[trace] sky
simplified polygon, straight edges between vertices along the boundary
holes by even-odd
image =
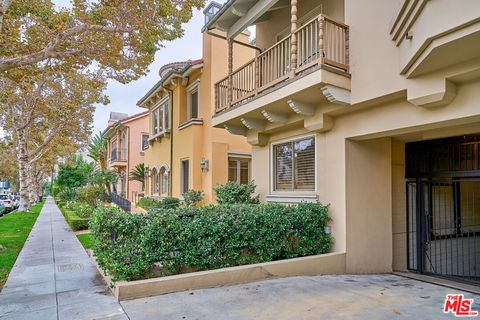
[[[165,64],[176,61],[193,60],[201,58],[202,52],[202,37],[201,30],[204,24],[204,16],[202,10],[195,10],[192,19],[187,23],[183,25],[184,33],[183,37],[173,41],[164,43],[164,47],[159,50],[155,56],[155,60],[149,67],[148,74],[137,80],[124,85],[113,80],[109,81],[106,92],[111,102],[107,105],[97,105],[94,116],[93,130],[94,134],[106,128],[110,113],[111,111],[126,113],[130,115],[141,112],[146,110],[136,106],[136,102],[148,92],[159,79],[158,70]],[[69,7],[70,0],[54,0],[56,6]],[[216,1],[224,4],[224,0]],[[206,5],[210,2],[207,0]]]

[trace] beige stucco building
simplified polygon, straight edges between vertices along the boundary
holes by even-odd
[[[291,0],[229,0],[203,29],[224,34],[231,40],[249,26],[256,26],[256,56],[240,68],[232,65],[215,87],[216,102],[212,125],[246,138],[252,146],[252,175],[262,200],[283,202],[316,201],[329,204],[335,243],[332,251],[344,255],[344,260],[338,264],[338,272],[361,273],[404,271],[427,273],[478,283],[480,275],[480,3],[475,0],[456,1],[450,0],[425,1],[400,0]],[[225,45],[231,55],[236,56],[237,46]]]
[[[161,198],[171,196],[182,198],[182,194],[189,190],[201,190],[204,194],[204,204],[214,201],[214,187],[219,184],[223,184],[230,180],[246,183],[250,180],[251,164],[251,147],[244,137],[231,134],[222,128],[214,128],[211,124],[215,108],[214,100],[215,96],[213,84],[227,72],[227,50],[224,39],[203,33],[203,53],[201,59],[170,63],[162,67],[159,73],[160,79],[138,102],[139,106],[148,109],[149,119],[148,129],[149,135],[149,142],[145,152],[146,180],[146,196]],[[246,46],[235,44],[235,48],[238,52],[234,60],[235,66],[239,66],[254,57],[254,50]],[[237,41],[248,44],[248,34],[243,33],[237,36]]]
[[[117,176],[117,181],[112,187],[112,191],[116,194],[132,202],[144,194],[144,187],[142,183],[138,181],[130,180],[129,177],[130,172],[138,165],[144,162],[144,151],[148,141],[148,112],[143,112],[130,116],[122,113],[112,112],[107,127],[101,135],[107,140],[107,162],[108,170],[114,172]]]

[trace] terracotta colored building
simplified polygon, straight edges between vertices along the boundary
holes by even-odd
[[[305,0],[279,1],[228,0],[206,24],[204,31],[226,34],[227,41],[221,42],[228,53],[224,61],[236,56],[239,49],[232,42],[246,27],[255,26],[257,55],[239,67],[231,65],[213,87],[215,106],[212,125],[246,138],[252,147],[252,176],[263,201],[294,203],[301,201],[319,201],[330,204],[331,226],[335,242],[332,250],[338,273],[376,273],[404,271],[441,276],[479,284],[480,273],[480,2],[475,0],[456,1],[370,0]]]
[[[173,63],[163,66],[159,73],[160,79],[138,102],[139,106],[148,109],[149,123],[146,127],[150,135],[145,152],[145,163],[147,170],[146,196],[161,198],[167,196],[181,197],[184,192],[191,189],[204,191],[204,203],[211,203],[215,198],[213,188],[218,184],[223,184],[230,180],[246,183],[250,181],[251,169],[251,147],[244,137],[231,134],[222,128],[214,128],[211,123],[215,108],[214,84],[227,72],[227,56],[226,41],[220,37],[203,33],[203,53],[201,59]],[[248,46],[248,34],[242,33],[235,38],[244,44],[235,43],[237,53],[231,63],[237,67],[254,57],[254,50]]]
[[[126,114],[111,112],[108,127],[104,130],[103,135],[108,141],[108,168],[116,173],[118,178],[116,184],[112,186],[114,193],[130,201],[134,201],[145,192],[143,184],[137,181],[130,181],[128,177],[131,170],[140,163],[144,163],[145,159],[145,149],[148,144],[148,112],[144,112],[129,116]]]

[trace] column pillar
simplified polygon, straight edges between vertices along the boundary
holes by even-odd
[[[291,53],[290,51],[291,59],[290,57],[291,75],[293,78],[294,74],[294,73],[297,66],[297,40],[296,33],[295,33],[297,29],[297,0],[291,0]]]
[[[226,40],[228,41],[228,89],[227,100],[227,104],[228,108],[232,103],[233,99],[233,94],[232,90],[233,86],[233,81],[232,77],[233,69],[233,39],[229,38],[231,39]]]

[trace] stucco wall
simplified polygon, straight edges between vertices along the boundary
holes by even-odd
[[[126,124],[128,127],[128,155],[127,174],[139,164],[145,162],[145,155],[141,148],[142,137],[142,133],[148,133],[148,127],[149,119],[148,115],[140,117],[141,118],[130,121]],[[127,195],[129,200],[134,201],[134,193],[138,194],[142,192],[142,186],[140,182],[136,181],[131,181],[127,179]]]
[[[228,152],[234,152],[251,153],[251,147],[246,141],[245,137],[232,135],[224,129],[212,128],[211,119],[215,109],[214,100],[214,83],[226,76],[228,58],[226,40],[203,33],[203,67],[190,73],[185,87],[178,82],[170,87],[172,91],[172,117],[171,134],[161,138],[160,141],[154,141],[146,151],[146,163],[150,168],[157,167],[167,164],[170,168],[171,195],[175,197],[181,196],[181,160],[189,160],[189,189],[202,190],[205,197],[204,203],[214,202],[214,195],[213,188],[218,184],[226,183],[228,176]],[[179,126],[187,122],[187,87],[199,80],[199,118],[204,124],[195,124],[179,129]],[[234,67],[238,67],[254,57],[254,50],[245,46],[234,44]],[[202,171],[200,165],[202,159],[209,160],[209,171]],[[249,37],[245,34],[240,34],[237,40],[247,42]],[[146,195],[152,195],[149,189]],[[173,139],[173,148],[171,145]]]
[[[286,128],[278,133],[270,135],[267,146],[254,146],[252,158],[252,177],[255,181],[262,200],[272,192],[270,187],[272,178],[271,153],[271,145],[283,139],[291,139],[305,135],[314,134],[316,138],[317,164],[317,188],[316,193],[321,203],[330,204],[330,214],[332,218],[332,229],[335,240],[333,252],[347,251],[347,269],[351,272],[385,272],[405,269],[405,191],[403,141],[413,141],[480,132],[480,114],[477,101],[480,101],[480,81],[470,81],[458,85],[457,96],[453,102],[447,106],[434,109],[428,109],[415,106],[406,101],[405,96],[393,101],[376,105],[369,108],[359,108],[357,112],[348,113],[337,116],[333,128],[325,133],[310,133],[304,127]]]

